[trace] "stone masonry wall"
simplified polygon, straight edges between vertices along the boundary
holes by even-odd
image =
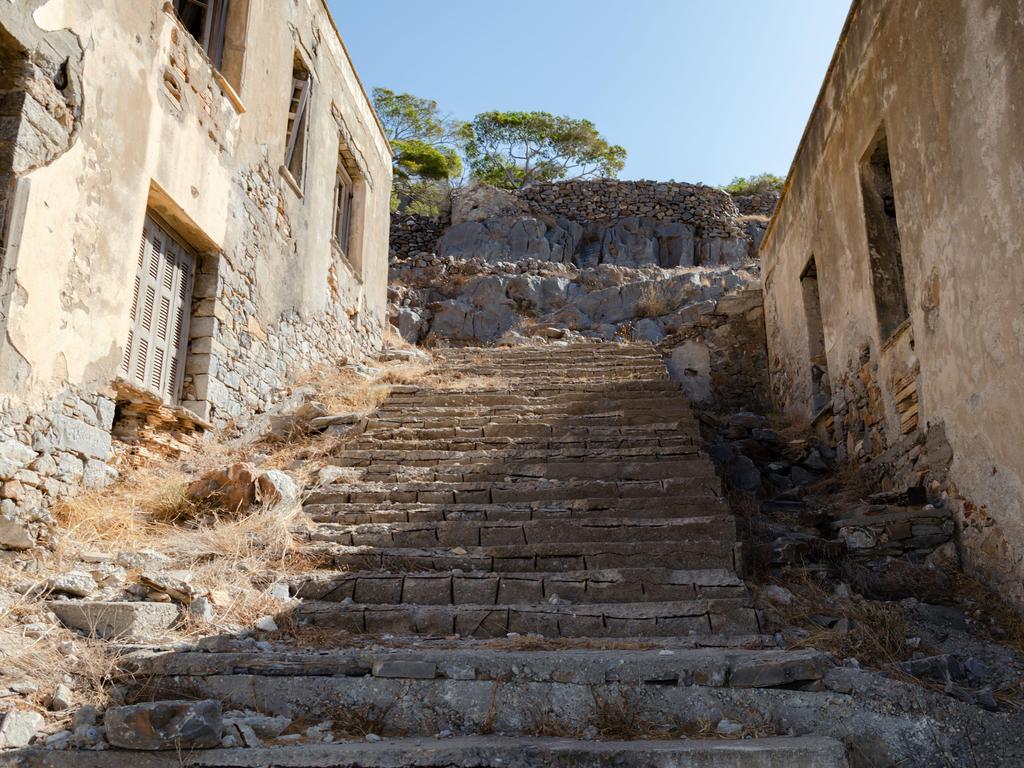
[[[770,191],[757,194],[744,196],[740,195],[733,195],[732,198],[740,214],[746,216],[755,215],[766,216],[770,217],[778,203],[780,198],[780,193],[775,191]]]
[[[606,224],[633,216],[688,223],[702,229],[701,236],[709,238],[726,238],[743,236],[735,222],[738,212],[730,196],[720,190],[708,186],[669,182],[601,180],[585,180],[533,185],[519,193],[519,198],[533,209],[551,216],[563,216],[574,221]]]
[[[363,356],[380,347],[383,341],[383,325],[359,311],[358,296],[350,295],[353,280],[347,272],[343,279],[334,271],[333,300],[326,310],[314,313],[286,312],[273,326],[265,326],[258,318],[257,256],[264,248],[289,249],[292,234],[289,222],[278,203],[279,188],[273,181],[277,176],[266,166],[244,175],[239,183],[245,187],[241,196],[248,226],[245,236],[224,254],[208,255],[199,261],[193,295],[193,314],[182,399],[185,406],[217,426],[262,412],[273,403],[275,392],[287,384],[288,376],[323,363]],[[348,269],[336,264],[335,270]]]
[[[450,223],[446,218],[434,218],[418,214],[412,215],[393,214],[391,219],[389,252],[393,258],[404,259],[412,258],[421,253],[436,253],[438,242]]]
[[[202,431],[195,418],[117,380],[123,330],[130,319],[131,286],[144,210],[156,215],[197,254],[182,406],[216,427],[243,422],[272,405],[296,373],[320,363],[363,356],[383,342],[384,244],[391,158],[339,41],[321,37],[330,24],[324,8],[308,18],[305,7],[249,21],[250,42],[273,59],[279,78],[289,77],[295,53],[291,37],[281,46],[279,32],[287,28],[310,42],[302,48],[316,52],[320,108],[310,117],[307,176],[301,192],[279,172],[284,103],[264,104],[253,90],[241,90],[249,108],[243,115],[203,50],[174,17],[170,4],[133,4],[125,11],[105,1],[87,9],[69,6],[67,30],[51,33],[38,28],[31,11],[45,0],[25,0],[15,5],[0,3],[0,212],[12,190],[18,202],[0,249],[0,393],[0,453],[0,550],[16,545],[4,537],[45,536],[53,503],[81,487],[101,487],[114,480],[118,413],[141,403]],[[336,169],[340,143],[342,154],[355,152],[356,209],[348,261],[331,243],[331,212],[309,202],[334,186],[317,168]],[[155,58],[144,79],[121,76],[135,55],[111,46],[131,39],[139,56]],[[108,99],[131,108],[83,111],[80,105]],[[334,102],[349,109],[356,132],[329,108]],[[61,286],[58,300],[38,282],[41,275]],[[162,152],[137,151],[156,136]],[[112,156],[119,141],[133,150]],[[84,54],[79,35],[91,41]]]
[[[743,215],[770,215],[778,199],[778,193],[733,198],[720,190],[704,185],[669,182],[603,180],[582,180],[534,185],[516,193],[522,212],[549,219],[562,219],[592,228],[608,227],[627,219],[649,219],[657,225],[672,223],[688,225],[694,232],[695,237],[706,240],[751,239],[757,246],[764,228],[739,220]],[[435,218],[419,215],[394,214],[392,218],[390,253],[392,258],[407,259],[426,253],[437,253],[440,240],[451,224],[447,217]]]
[[[659,346],[667,357],[668,367],[674,378],[681,382],[689,398],[698,406],[717,412],[747,411],[766,412],[770,404],[766,343],[762,292],[758,286],[753,286],[716,300],[691,306],[680,318],[680,325]]]

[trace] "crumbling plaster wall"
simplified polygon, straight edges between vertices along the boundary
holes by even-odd
[[[1024,238],[1024,3],[1016,0],[858,0],[762,248],[773,397],[792,414],[810,416],[811,368],[800,276],[810,257],[815,256],[834,404],[834,432],[840,453],[864,467],[877,485],[930,482],[933,493],[948,491],[961,514],[963,551],[968,564],[1024,603],[1024,455],[1020,450],[1024,427],[1020,404],[1024,398],[1024,272],[1020,268]],[[872,287],[859,175],[860,162],[882,124],[888,134],[910,320],[892,339],[880,338]]]
[[[229,86],[164,3],[111,0],[33,0],[16,8],[0,3],[0,26],[29,30],[27,46],[54,34],[81,42],[80,113],[66,151],[21,174],[14,187],[21,211],[9,241],[10,305],[0,346],[0,437],[33,448],[35,461],[11,442],[10,465],[0,449],[0,498],[24,508],[55,497],[88,476],[83,467],[109,458],[115,380],[128,333],[139,242],[147,210],[157,211],[199,254],[184,398],[202,417],[218,424],[264,408],[289,374],[316,363],[371,350],[381,345],[385,318],[388,222],[391,175],[390,149],[322,0],[254,0],[239,3],[246,51]],[[293,64],[297,51],[313,74],[304,185],[298,192],[281,175]],[[361,276],[333,249],[333,202],[340,135],[358,173],[351,258],[361,263]],[[61,418],[90,429],[88,442],[69,440]],[[101,482],[110,475],[96,465],[91,478]],[[25,487],[8,486],[20,472]],[[63,450],[72,442],[86,451]]]

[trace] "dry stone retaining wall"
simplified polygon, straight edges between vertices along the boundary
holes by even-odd
[[[633,216],[654,218],[659,221],[676,221],[693,224],[701,230],[702,236],[710,238],[739,237],[743,234],[735,222],[739,212],[728,194],[712,187],[671,182],[601,180],[585,180],[533,185],[519,193],[520,199],[534,210],[550,216],[563,216],[575,221],[608,224]]]

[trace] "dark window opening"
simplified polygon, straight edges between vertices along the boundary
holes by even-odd
[[[816,416],[831,403],[832,397],[828,368],[821,303],[816,262],[813,255],[801,276],[801,284],[808,335],[809,358],[811,373],[811,415]]]
[[[297,61],[293,70],[292,83],[286,137],[285,166],[295,181],[301,186],[305,167],[306,141],[311,76],[309,72]]]
[[[229,0],[174,0],[173,4],[175,12],[182,24],[200,45],[218,69],[222,68],[227,26]]]
[[[861,183],[869,252],[871,276],[877,315],[883,342],[889,339],[910,316],[906,292],[897,211],[891,166],[886,134],[883,129],[876,137],[871,149],[861,164]]]
[[[339,249],[347,258],[351,259],[349,243],[351,234],[352,212],[354,197],[354,185],[351,177],[345,169],[343,160],[339,157],[335,190],[334,213],[334,240]]]

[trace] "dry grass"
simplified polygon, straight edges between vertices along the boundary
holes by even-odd
[[[578,739],[582,737],[582,730],[577,727],[573,727],[551,712],[545,711],[534,711],[531,716],[530,723],[525,729],[525,734],[537,737]]]
[[[75,692],[75,706],[104,703],[109,689],[120,678],[119,663],[127,653],[123,648],[100,641],[83,638],[67,629],[51,626],[40,634],[33,636],[26,633],[25,625],[48,617],[44,594],[31,592],[0,613],[0,670],[6,684],[27,680],[38,686],[38,691],[26,701],[42,712],[46,711],[50,696],[60,684],[68,682]]]
[[[984,634],[991,640],[1024,654],[1024,616],[1001,597],[973,576],[958,571],[952,575],[954,587],[953,592],[959,603],[974,611],[979,611]],[[1020,690],[1020,694],[1024,695],[1024,690]]]
[[[594,690],[591,720],[600,737],[615,740],[628,740],[646,737],[659,731],[657,725],[646,719],[643,715],[642,695],[623,692],[605,695]]]
[[[805,630],[810,634],[805,638],[792,644],[793,648],[812,648],[831,653],[838,659],[855,658],[863,665],[881,669],[912,657],[913,650],[906,641],[914,632],[903,610],[896,604],[859,599],[844,599],[831,596],[826,589],[809,577],[797,582],[788,582],[785,586],[795,595],[791,604],[776,606],[786,624]],[[821,626],[822,616],[849,619],[849,628],[846,632]]]
[[[727,713],[727,719],[741,726],[735,733],[724,735],[717,731],[716,724],[707,718],[683,719],[663,712],[653,713],[645,710],[643,691],[622,691],[606,695],[594,691],[591,723],[597,731],[599,738],[613,740],[730,739],[762,738],[778,734],[779,730],[774,722],[761,712],[753,709],[737,713]]]
[[[676,308],[669,300],[667,296],[653,285],[646,285],[643,290],[636,306],[636,317],[641,318],[649,318],[653,319],[670,313]]]
[[[326,713],[326,718],[331,720],[333,724],[331,731],[337,736],[349,739],[364,739],[368,735],[372,734],[380,736],[397,736],[404,735],[396,732],[387,725],[387,719],[392,707],[382,707],[369,703],[358,705],[340,705],[330,708]]]

